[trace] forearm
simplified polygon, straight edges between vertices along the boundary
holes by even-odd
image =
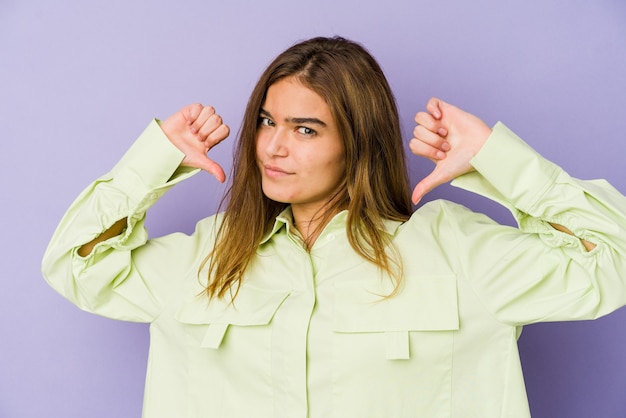
[[[78,255],[82,257],[87,257],[92,251],[95,246],[99,243],[107,240],[114,237],[121,235],[125,229],[127,224],[127,218],[123,218],[118,221],[100,235],[94,239],[87,243],[81,246],[77,251]]]
[[[539,155],[501,125],[496,131],[496,136],[490,138],[481,152],[473,161],[477,171],[458,178],[454,184],[483,195],[508,207],[515,217],[522,232],[520,240],[533,244],[526,247],[522,244],[512,252],[499,256],[501,266],[488,268],[499,272],[501,283],[513,282],[520,292],[509,295],[504,292],[497,297],[507,302],[493,310],[505,310],[510,313],[502,316],[513,322],[517,318],[526,323],[541,321],[596,318],[610,312],[626,303],[626,284],[623,273],[626,263],[626,197],[603,180],[585,181],[572,178],[560,168]],[[497,254],[506,243],[501,242],[487,247],[490,252]],[[539,307],[535,316],[524,314],[528,307],[527,302]],[[473,277],[484,275],[488,277],[491,273],[477,266]],[[495,240],[486,234],[481,236],[491,244]],[[502,278],[508,270],[513,273],[509,278]],[[511,287],[503,286],[503,290],[510,291]]]
[[[549,222],[550,225],[557,230],[568,234],[574,236],[574,233],[564,226],[556,223]],[[596,245],[584,239],[580,238],[579,239],[585,248],[588,252],[596,248]]]
[[[111,171],[94,182],[83,191],[70,207],[57,228],[49,244],[43,259],[42,273],[52,287],[82,309],[108,316],[118,315],[112,309],[117,309],[126,318],[137,320],[149,320],[157,310],[152,304],[150,291],[137,291],[145,287],[140,273],[134,272],[134,251],[147,243],[147,234],[144,227],[145,213],[169,188],[198,171],[180,169],[181,154],[164,136],[157,124],[152,123]],[[132,300],[139,301],[135,304],[146,311],[137,310]]]

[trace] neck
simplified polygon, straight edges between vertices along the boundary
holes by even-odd
[[[302,237],[307,248],[308,249],[312,248],[313,245],[323,229],[330,220],[336,214],[336,210],[330,213],[329,211],[324,211],[324,208],[319,208],[314,211],[310,211],[302,210],[303,208],[292,207],[292,211],[294,220],[294,225]]]

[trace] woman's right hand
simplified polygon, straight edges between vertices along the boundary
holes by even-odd
[[[191,167],[203,169],[213,175],[221,182],[225,182],[225,174],[221,166],[206,156],[208,151],[229,136],[230,128],[223,121],[212,106],[205,106],[196,103],[184,107],[161,123],[161,128],[170,141],[185,155],[181,165]]]

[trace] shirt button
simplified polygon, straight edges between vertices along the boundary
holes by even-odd
[[[334,234],[330,233],[332,234],[328,234],[326,238],[327,241],[333,241],[335,238],[335,234]]]

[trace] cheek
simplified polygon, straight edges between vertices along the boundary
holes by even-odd
[[[257,134],[256,138],[255,139],[255,151],[256,159],[259,160],[261,159],[263,147],[263,140],[262,135]]]
[[[334,158],[327,160],[322,169],[326,173],[326,181],[330,184],[336,185],[340,183],[345,176],[346,166],[343,156]]]
[[[336,183],[340,183],[346,176],[346,167],[345,163],[342,159],[341,161],[337,161],[334,167],[336,179]]]
[[[333,168],[339,175],[344,176],[346,171],[346,157],[345,153],[343,149],[339,150],[338,149],[336,153],[335,154],[335,158],[333,159],[331,163],[333,167]]]
[[[322,166],[325,164],[320,164],[319,160],[315,155],[311,153],[307,153],[306,155],[300,158],[300,161],[305,165],[309,167],[313,167]]]

